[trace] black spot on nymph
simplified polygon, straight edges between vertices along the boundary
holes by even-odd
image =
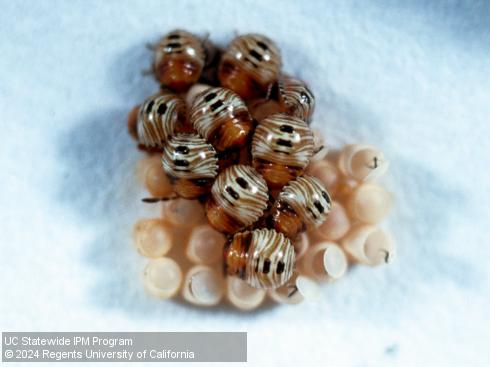
[[[292,148],[293,146],[292,142],[288,140],[280,139],[277,140],[277,145],[288,147]]]
[[[258,41],[256,42],[258,46],[264,50],[268,50],[268,46],[263,42],[262,41]]]
[[[184,154],[188,154],[189,152],[189,148],[186,146],[182,145],[175,147],[175,151],[178,153]]]
[[[217,101],[210,106],[210,107],[213,112],[215,111],[222,106],[223,106],[223,102],[220,100]]]
[[[153,107],[155,102],[153,100],[149,102],[147,106],[146,111],[148,113],[150,113]]]
[[[308,212],[310,213],[315,220],[318,218],[316,214],[315,214],[311,208],[307,207]]]
[[[163,104],[160,104],[157,110],[158,114],[163,115],[167,110],[167,105],[165,103],[161,103]]]
[[[225,189],[225,190],[233,199],[238,200],[240,197],[238,193],[230,186],[227,186]]]
[[[328,203],[330,204],[331,202],[331,200],[328,194],[324,191],[322,191],[322,196],[327,202]]]
[[[179,42],[171,42],[166,45],[166,46],[173,49],[173,48],[177,48],[181,47],[181,43]]]
[[[269,260],[268,258],[264,260],[262,271],[265,275],[266,274],[269,272],[271,263],[270,258]]]
[[[324,212],[324,208],[319,201],[315,201],[314,204],[314,205],[320,213],[323,213]]]
[[[250,53],[251,56],[255,59],[260,62],[263,59],[261,54],[260,54],[256,51],[255,50],[251,50]]]
[[[244,189],[247,189],[249,187],[248,183],[245,179],[241,177],[237,177],[236,180],[237,184]]]
[[[174,164],[177,166],[185,167],[189,166],[189,162],[186,160],[180,160],[176,159],[175,161],[174,159]]]
[[[284,262],[280,261],[279,261],[277,265],[276,272],[278,274],[280,274],[284,272],[285,266]]]
[[[280,130],[281,132],[292,133],[294,132],[294,130],[293,126],[284,124],[280,126]]]
[[[204,97],[204,99],[207,103],[208,102],[215,98],[216,98],[217,94],[215,93],[210,93],[208,94]]]

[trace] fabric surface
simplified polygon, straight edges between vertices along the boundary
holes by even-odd
[[[283,1],[279,2],[259,1],[3,1],[0,14],[0,105],[3,142],[0,146],[0,237],[1,255],[0,278],[0,330],[9,331],[248,331],[248,360],[250,365],[414,366],[489,366],[490,244],[488,239],[490,178],[489,174],[490,6],[487,1]],[[248,315],[225,308],[199,309],[173,301],[162,302],[145,295],[139,275],[146,262],[132,248],[130,234],[135,219],[158,214],[156,210],[138,201],[145,194],[135,179],[135,166],[140,156],[125,129],[128,110],[158,88],[153,80],[140,72],[149,67],[151,55],[144,45],[177,26],[202,35],[208,32],[213,40],[225,46],[236,33],[261,32],[276,41],[282,52],[285,71],[307,81],[318,100],[313,126],[321,128],[331,149],[347,143],[366,142],[380,146],[392,163],[389,173],[382,181],[396,197],[396,205],[386,225],[396,238],[398,250],[396,263],[376,268],[356,267],[337,283],[323,285],[319,301],[295,306],[269,307]]]

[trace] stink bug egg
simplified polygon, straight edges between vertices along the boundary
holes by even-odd
[[[249,311],[254,309],[261,305],[264,300],[267,293],[265,289],[254,288],[249,285],[244,281],[236,277],[227,277],[227,297],[230,303],[239,309],[243,311]]]

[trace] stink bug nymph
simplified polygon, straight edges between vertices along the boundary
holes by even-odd
[[[217,87],[215,88],[210,88],[197,95],[193,102],[190,113],[190,121],[194,128],[216,148],[219,152],[230,149],[243,147],[248,141],[249,136],[253,128],[253,124],[251,116],[243,100],[235,93],[228,89]]]
[[[301,80],[285,76],[278,80],[278,82],[271,87],[268,97],[271,99],[276,100],[279,104],[281,111],[287,114],[301,119],[309,123],[314,111],[315,105],[315,99],[313,94],[304,82]]]
[[[267,207],[268,197],[268,191],[266,182],[256,170],[249,166],[239,164],[230,166],[221,172],[213,184],[211,191],[211,195],[206,202],[206,214],[210,225],[220,232],[232,234],[255,223],[263,214]]]
[[[281,56],[279,50],[272,40],[266,37],[258,34],[247,34],[234,39],[223,54],[218,72],[218,76],[222,86],[232,90],[245,99],[257,98],[264,95],[271,84],[276,81],[279,75],[281,67]]]
[[[137,109],[137,113],[131,113],[129,118],[128,125],[130,132],[138,141],[141,146],[147,149],[161,149],[166,141],[176,133],[188,131],[189,127],[186,123],[186,109],[185,102],[176,95],[167,91],[163,91],[147,98]]]
[[[271,289],[279,287],[287,282],[291,276],[293,272],[295,264],[295,255],[294,248],[291,244],[290,240],[282,234],[272,229],[256,229],[252,231],[246,231],[235,234],[233,238],[229,240],[224,252],[225,266],[225,273],[230,276],[237,276],[246,281],[251,287]]]
[[[170,178],[173,183],[175,193],[180,197],[187,199],[195,199],[209,192],[213,182],[218,173],[218,161],[217,154],[212,145],[196,134],[178,134],[168,141],[164,146],[162,158],[163,169]]]
[[[181,92],[187,90],[192,84],[196,83],[201,75],[205,62],[205,51],[201,40],[192,34],[182,30],[176,30],[169,33],[162,38],[155,47],[155,55],[153,69],[156,79],[164,86],[176,91]]]
[[[277,113],[265,118],[257,127],[254,134],[252,142],[252,149],[253,165],[264,178],[268,184],[269,188],[280,189],[290,181],[301,175],[304,171],[310,160],[314,152],[313,134],[309,126],[301,119],[281,113]]]
[[[319,180],[311,176],[302,176],[290,182],[279,194],[272,209],[272,213],[269,219],[273,228],[279,232],[283,233],[289,238],[294,239],[303,231],[309,228],[313,228],[322,224],[325,220],[332,207],[332,204],[330,196]]]

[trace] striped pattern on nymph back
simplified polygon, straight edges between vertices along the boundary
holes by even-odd
[[[227,214],[245,226],[251,225],[262,215],[267,206],[268,196],[268,190],[266,182],[262,177],[254,168],[244,165],[234,165],[227,168],[219,174],[212,187],[212,195],[217,204],[225,210]]]
[[[275,288],[279,287],[287,282],[293,273],[295,262],[295,255],[294,248],[291,244],[290,240],[281,233],[271,229],[259,229],[253,231],[248,252],[248,257],[245,275],[247,283],[253,287],[258,288]]]
[[[179,134],[168,140],[164,146],[162,158],[162,162],[165,172],[171,176],[180,178],[189,179],[213,178],[217,176],[218,172],[218,161],[217,154],[212,145],[208,143],[202,138],[196,134]]]
[[[305,121],[309,120],[313,113],[315,105],[315,99],[312,93],[303,81],[289,77],[283,77],[278,83],[279,98],[280,102],[286,110],[288,114],[299,118]]]
[[[173,135],[180,118],[185,117],[185,105],[184,101],[174,94],[165,92],[154,95],[146,99],[139,109],[137,124],[137,133],[139,142],[147,147],[162,147],[165,142]]]
[[[159,65],[165,58],[178,58],[185,57],[191,59],[198,64],[201,70],[204,66],[205,60],[205,50],[199,38],[188,32],[181,30],[175,30],[163,37],[158,43],[155,49],[155,65]]]
[[[302,169],[307,166],[313,154],[314,147],[313,134],[308,124],[299,118],[280,113],[276,113],[263,120],[257,127],[253,137],[252,146],[252,155],[254,159],[261,159],[273,163],[285,165]]]
[[[191,108],[190,117],[190,121],[199,134],[207,139],[228,119],[232,119],[237,117],[246,115],[250,116],[246,105],[242,99],[234,92],[225,88],[218,87],[208,89],[196,96]]]
[[[276,202],[283,202],[289,205],[297,213],[307,226],[314,227],[321,225],[325,220],[332,207],[330,196],[319,180],[311,176],[302,176],[292,181],[286,186],[282,190],[279,195]]]
[[[225,52],[222,57],[222,62],[236,63],[241,68],[245,70],[260,84],[265,85],[274,82],[278,77],[282,64],[280,52],[278,48],[273,41],[266,37],[258,34],[247,34],[234,39]]]

